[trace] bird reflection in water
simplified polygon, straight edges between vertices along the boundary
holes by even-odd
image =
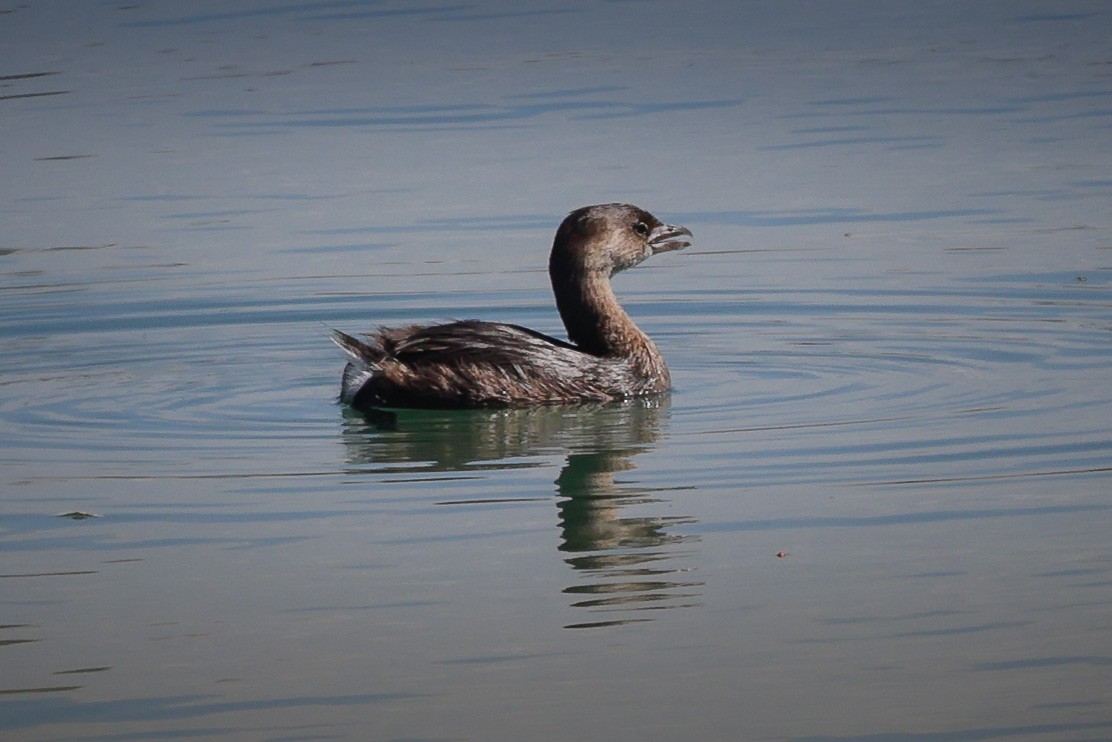
[[[694,522],[689,517],[649,515],[627,516],[622,512],[634,506],[651,505],[662,501],[652,490],[616,481],[617,472],[635,469],[632,458],[640,449],[631,448],[570,454],[556,483],[561,499],[558,504],[562,537],[561,551],[574,555],[564,559],[571,567],[582,572],[585,579],[565,589],[565,593],[576,596],[573,606],[608,615],[599,620],[573,624],[568,628],[587,628],[649,619],[630,612],[698,605],[700,582],[676,578],[683,571],[674,566],[674,560],[681,555],[674,546],[697,537],[669,532],[668,527]]]
[[[593,628],[650,620],[648,611],[700,605],[702,583],[693,579],[683,563],[688,554],[680,545],[694,542],[697,536],[675,532],[675,527],[694,522],[690,517],[654,515],[652,506],[667,501],[666,489],[652,489],[618,477],[637,468],[633,458],[655,447],[668,416],[667,396],[594,406],[540,408],[516,410],[382,411],[371,419],[349,412],[343,437],[353,464],[389,465],[389,472],[470,472],[510,468],[521,465],[523,459],[552,453],[554,449],[567,451],[565,462],[555,482],[561,539],[560,549],[578,579],[562,591],[571,598],[571,605],[592,614],[585,620],[567,624],[566,628]]]

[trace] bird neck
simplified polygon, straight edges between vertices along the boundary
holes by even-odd
[[[585,352],[602,357],[628,357],[647,366],[655,366],[660,354],[650,338],[640,330],[619,303],[614,293],[608,276],[598,272],[561,269],[550,271],[556,303],[570,340]]]

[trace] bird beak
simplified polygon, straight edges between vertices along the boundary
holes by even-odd
[[[692,232],[685,227],[667,224],[663,224],[653,229],[647,240],[652,250],[653,254],[685,248],[691,244],[690,240],[681,239],[685,236],[693,239]]]

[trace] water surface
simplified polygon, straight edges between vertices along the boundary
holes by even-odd
[[[1,13],[0,358],[0,727],[6,739],[745,740],[1094,740],[1112,737],[1112,401],[1112,230],[1112,69],[1107,42],[1112,15],[1102,2],[777,4],[741,3],[392,3],[30,4]],[[561,335],[544,271],[553,229],[571,208],[606,200],[632,201],[695,231],[697,243],[616,278],[623,303],[668,356],[676,390],[653,402],[530,411],[411,412],[369,421],[334,404],[342,360],[327,331],[463,317],[501,319]]]

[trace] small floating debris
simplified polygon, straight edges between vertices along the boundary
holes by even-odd
[[[82,520],[102,517],[101,515],[93,513],[81,511],[69,511],[71,512],[60,513],[56,515],[56,517],[63,518],[67,518],[73,520]]]

